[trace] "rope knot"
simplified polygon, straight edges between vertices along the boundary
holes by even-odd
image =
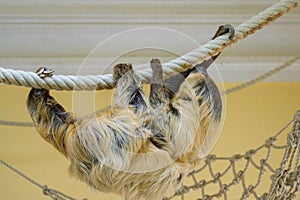
[[[43,188],[43,194],[47,196],[51,195],[52,193],[50,189],[49,189],[47,185],[44,185]]]
[[[261,159],[260,162],[261,165],[266,165],[266,159]]]
[[[229,186],[227,184],[223,184],[220,189],[219,194],[218,192],[218,197],[220,197],[225,193],[228,191],[229,191]]]
[[[255,155],[257,151],[253,149],[250,150],[245,153],[245,159],[249,159],[254,155]]]
[[[187,186],[183,186],[174,193],[177,195],[179,195],[189,192],[189,188]]]
[[[244,176],[244,171],[242,171],[240,170],[236,175],[233,180],[233,182],[234,184],[238,184],[240,181]]]
[[[276,138],[274,137],[270,137],[270,138],[266,140],[265,145],[265,147],[269,148],[269,147],[273,146],[273,145],[276,140]]]
[[[211,155],[213,154],[209,155],[206,157],[205,163],[209,164],[210,163],[214,162],[216,159],[216,155]]]
[[[197,182],[195,185],[194,189],[196,190],[200,188],[202,188],[206,185],[206,181],[204,180],[200,180],[202,181]]]
[[[206,185],[206,181],[204,180],[199,181],[197,184],[199,187],[204,187]]]
[[[274,175],[273,173],[270,177],[273,182],[277,179],[279,179],[282,175],[283,172],[282,172],[280,168],[276,168],[278,169],[275,169]]]
[[[292,131],[290,134],[289,132],[287,139],[290,146],[295,147],[297,146],[298,141],[297,141],[295,136]]]
[[[231,161],[229,162],[234,162],[239,160],[244,157],[240,154],[236,154],[234,155],[229,159]]]
[[[243,194],[243,198],[246,199],[250,196],[251,192],[252,194],[255,188],[253,185],[249,185],[247,189],[246,188]]]
[[[220,179],[221,175],[222,174],[218,172],[213,176],[214,180],[213,179],[214,183]]]
[[[208,195],[204,195],[202,199],[200,200],[211,200],[212,198],[212,197]]]
[[[253,185],[249,185],[247,190],[248,190],[249,193],[253,193],[253,192],[255,188]]]

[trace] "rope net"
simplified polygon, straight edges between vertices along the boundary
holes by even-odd
[[[294,120],[290,121],[285,127],[273,136],[269,137],[263,144],[256,148],[248,150],[243,154],[236,154],[229,157],[221,157],[214,155],[210,155],[206,157],[199,168],[191,172],[186,180],[184,185],[173,195],[162,200],[180,199],[184,200],[187,197],[199,200],[224,199],[234,199],[281,200],[287,200],[296,199],[296,193],[300,191],[300,115],[300,111],[298,111],[295,116]],[[280,145],[276,144],[278,140],[292,123],[292,130],[287,135],[286,145]],[[281,163],[278,165],[272,164],[271,154],[276,151],[277,156],[281,151],[282,155]],[[227,167],[223,169],[218,169],[219,162],[227,162]],[[254,177],[248,175],[249,171],[256,171],[258,176]],[[259,188],[263,181],[271,188]]]

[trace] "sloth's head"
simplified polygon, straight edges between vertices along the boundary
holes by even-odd
[[[42,89],[38,89],[33,88],[30,92],[27,99],[27,107],[29,111],[32,118],[36,118],[38,116],[35,116],[39,113],[41,114],[40,112],[42,108],[46,106],[47,99],[51,97],[48,90]]]

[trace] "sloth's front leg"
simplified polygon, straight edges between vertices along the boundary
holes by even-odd
[[[65,109],[51,96],[49,91],[45,89],[38,89],[32,88],[28,96],[27,101],[27,107],[36,129],[43,139],[50,143],[57,149],[66,156],[68,156],[66,150],[67,134],[72,134],[73,131],[75,131],[74,124],[75,120],[71,114],[65,111]],[[46,77],[51,75],[51,70],[44,68],[39,68],[36,73],[42,78]]]
[[[113,72],[113,76],[116,86],[114,93],[113,106],[121,107],[125,108],[130,107],[130,106],[134,108],[135,112],[141,111],[145,111],[147,108],[147,106],[144,93],[142,89],[141,82],[137,76],[135,75],[133,70],[131,64],[125,64],[121,63],[123,64],[118,64],[114,67]]]

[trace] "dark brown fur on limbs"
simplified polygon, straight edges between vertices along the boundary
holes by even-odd
[[[149,100],[145,96],[140,81],[129,64],[119,64],[114,67],[114,76],[116,83],[111,109],[101,113],[96,116],[83,119],[76,119],[73,114],[69,113],[44,89],[31,89],[26,103],[38,133],[71,161],[69,169],[72,175],[85,182],[89,185],[103,192],[113,192],[121,195],[123,199],[133,200],[148,199],[159,199],[165,195],[172,193],[181,186],[183,177],[195,166],[200,159],[200,153],[203,142],[207,134],[212,134],[220,124],[222,105],[219,92],[214,82],[208,75],[204,65],[196,65],[193,69],[179,74],[184,78],[174,82],[174,88],[169,88],[170,82],[163,80],[160,60],[152,59],[151,64],[153,75]]]

